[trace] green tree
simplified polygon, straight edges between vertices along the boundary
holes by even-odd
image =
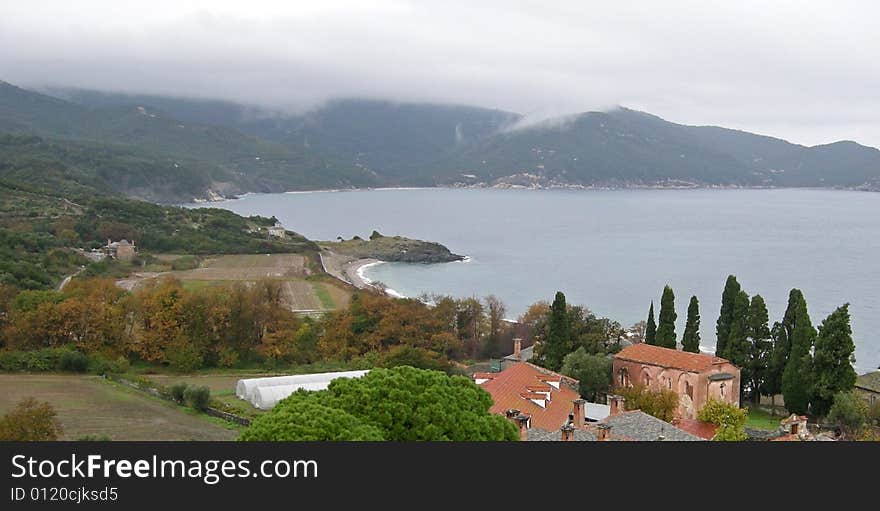
[[[748,317],[748,341],[749,345],[748,362],[748,391],[755,403],[759,402],[761,392],[764,387],[769,367],[772,348],[771,337],[769,326],[769,316],[765,301],[761,295],[755,295],[751,300]]]
[[[565,356],[560,373],[579,380],[579,393],[584,398],[596,402],[600,394],[607,392],[612,382],[612,361],[605,356],[589,354],[582,345],[581,347]]]
[[[794,312],[790,338],[791,342],[791,349],[788,360],[782,375],[782,392],[786,408],[790,413],[805,414],[809,411],[809,404],[812,392],[813,363],[812,356],[812,349],[815,343],[816,333],[808,314],[806,301],[801,297]]]
[[[561,292],[557,292],[550,308],[546,337],[537,349],[544,366],[552,370],[557,370],[561,367],[564,356],[570,352],[572,347],[570,331],[570,322],[565,295]]]
[[[725,287],[722,294],[722,299],[719,317],[716,323],[716,356],[724,358],[729,358],[726,353],[727,345],[731,324],[733,322],[735,302],[741,291],[741,287],[734,275],[729,275],[726,281]]]
[[[309,415],[302,411],[304,402],[315,403],[350,415],[359,421],[353,425],[370,426],[381,433],[381,438],[390,441],[461,441],[518,440],[518,429],[504,417],[489,412],[492,402],[491,396],[469,379],[462,376],[449,376],[441,372],[404,366],[389,368],[377,368],[360,378],[340,379],[332,381],[327,390],[316,392],[298,392],[280,402],[259,421],[260,428],[278,433],[260,434],[258,440],[290,440],[283,431],[291,431],[290,427],[275,429],[278,423],[294,423],[296,418]],[[359,429],[358,439],[370,439],[376,431]],[[331,413],[325,410],[318,412],[326,417]],[[294,415],[286,416],[288,410]]]
[[[782,393],[782,377],[790,356],[791,348],[791,334],[793,330],[795,314],[800,302],[804,300],[800,290],[792,289],[789,294],[788,304],[782,322],[775,322],[771,330],[772,347],[762,393],[771,396],[771,412],[775,414],[775,395]]]
[[[297,403],[290,406],[280,407],[255,419],[238,439],[244,441],[379,441],[384,440],[381,430],[377,427],[366,423],[342,410],[324,405],[311,398],[302,398],[298,396],[291,399]]]
[[[853,390],[845,392],[840,392],[835,395],[827,417],[828,421],[838,426],[845,437],[853,438],[857,436],[858,432],[867,424],[870,412],[868,405],[863,397]]]
[[[664,288],[661,300],[661,306],[656,336],[656,345],[663,347],[676,349],[676,343],[675,322],[677,318],[674,302],[674,293],[671,287],[667,285]]]
[[[637,384],[633,386],[619,390],[619,394],[625,398],[625,406],[627,410],[640,410],[661,420],[668,422],[672,421],[676,410],[679,404],[679,398],[678,394],[671,390],[666,389],[652,390],[641,384]]]
[[[656,338],[657,326],[655,322],[654,313],[653,301],[652,300],[649,310],[645,333],[645,343],[651,345],[656,345],[657,343]]]
[[[719,441],[742,441],[747,439],[745,428],[748,412],[746,409],[742,409],[733,404],[720,401],[711,398],[698,412],[697,417],[701,421],[708,422],[720,426],[712,440]]]
[[[700,353],[700,324],[699,303],[696,296],[691,296],[688,308],[686,324],[682,339],[682,349],[687,352]]]
[[[725,351],[726,358],[733,364],[741,369],[741,381],[746,382],[752,381],[751,369],[749,365],[750,349],[749,338],[749,314],[750,302],[748,294],[741,289],[734,299],[730,314],[729,328]],[[741,402],[745,391],[744,386],[741,385],[740,394]]]
[[[62,432],[62,427],[52,406],[47,402],[39,402],[32,398],[25,398],[20,401],[16,407],[0,418],[0,441],[56,441]]]
[[[823,416],[828,413],[838,393],[852,390],[855,384],[857,375],[853,367],[855,361],[854,352],[855,347],[853,341],[848,308],[849,304],[844,304],[829,315],[818,328],[818,335],[816,339],[813,366],[813,397],[811,402],[812,412],[816,415]]]

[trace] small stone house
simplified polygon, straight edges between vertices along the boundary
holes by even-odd
[[[687,352],[640,343],[625,348],[614,356],[613,365],[614,388],[625,388],[640,384],[654,390],[664,389],[672,391],[679,395],[679,406],[675,416],[682,419],[695,419],[699,410],[711,399],[729,403],[739,406],[740,388],[740,370],[728,361],[722,358],[707,354]]]
[[[867,401],[870,406],[880,403],[880,371],[869,372],[858,377],[855,386],[855,390]]]
[[[137,249],[133,241],[131,242],[125,239],[123,239],[117,242],[112,242],[108,239],[107,247],[108,255],[120,261],[131,261],[137,256]]]

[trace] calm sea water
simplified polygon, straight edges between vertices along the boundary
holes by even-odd
[[[455,189],[403,189],[254,195],[216,204],[242,214],[275,215],[289,228],[319,241],[370,235],[371,230],[440,242],[456,253],[470,256],[467,262],[430,265],[391,263],[368,268],[366,275],[409,297],[431,292],[470,297],[496,294],[506,303],[509,317],[516,317],[536,300],[551,300],[558,289],[564,292],[570,303],[586,305],[597,314],[613,318],[627,326],[645,318],[651,299],[657,308],[664,284],[675,290],[678,316],[677,335],[682,335],[689,296],[697,294],[701,305],[703,346],[714,346],[714,329],[726,275],[735,274],[749,295],[761,294],[769,306],[772,321],[782,317],[790,287],[798,287],[804,292],[814,325],[845,301],[851,303],[858,369],[867,371],[880,365],[880,281],[880,193],[815,190],[639,190],[603,191]]]

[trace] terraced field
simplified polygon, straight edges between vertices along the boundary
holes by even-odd
[[[234,427],[170,403],[149,397],[122,385],[107,381],[97,376],[54,374],[0,374],[0,386],[4,391],[0,396],[0,414],[4,414],[15,406],[22,398],[33,397],[40,401],[48,401],[56,410],[63,429],[62,440],[75,440],[86,435],[106,436],[113,440],[231,440],[237,438],[238,430]]]
[[[161,275],[171,275],[180,279],[185,287],[191,289],[203,288],[231,282],[253,282],[263,279],[275,279],[281,281],[285,302],[291,309],[301,311],[312,311],[329,310],[346,307],[350,298],[350,291],[341,283],[337,283],[329,279],[315,278],[308,267],[304,256],[297,254],[251,254],[247,255],[225,255],[206,258],[198,268],[158,273],[142,274],[143,279],[157,277]],[[131,287],[137,286],[137,275],[134,283],[131,278],[120,281],[120,285]]]

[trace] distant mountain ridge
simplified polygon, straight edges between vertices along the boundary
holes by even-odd
[[[521,127],[521,114],[467,106],[396,103],[376,100],[340,99],[301,115],[282,115],[231,102],[69,90],[52,90],[52,97],[0,83],[0,132],[34,135],[50,139],[52,144],[109,144],[165,161],[169,158],[187,158],[186,174],[198,167],[187,188],[175,194],[200,198],[251,191],[388,186],[609,187],[674,186],[814,187],[880,190],[880,150],[845,141],[810,148],[776,138],[713,126],[690,126],[673,123],[653,115],[623,108],[602,112],[588,112]],[[148,173],[141,172],[137,182],[137,195],[153,201],[171,197],[168,176],[158,180],[152,191]]]

